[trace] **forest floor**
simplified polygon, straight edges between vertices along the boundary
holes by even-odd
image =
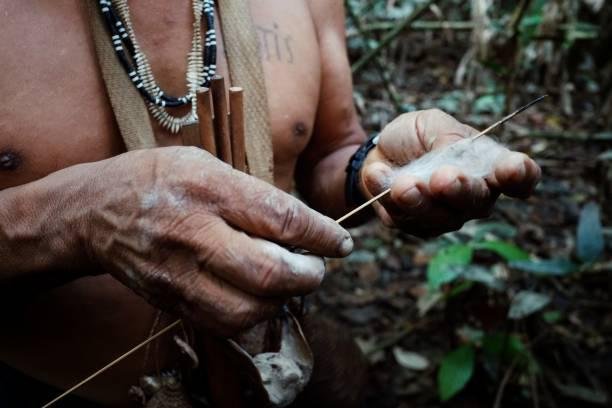
[[[598,233],[604,237],[605,249],[595,262],[586,264],[577,257],[577,226],[585,205],[592,201],[591,209],[600,209],[602,225],[611,225],[612,217],[612,144],[597,122],[587,97],[575,93],[573,116],[561,114],[556,95],[519,116],[496,135],[500,141],[535,158],[543,170],[543,178],[534,196],[524,201],[500,198],[490,219],[468,223],[461,231],[428,241],[387,229],[375,222],[353,230],[356,246],[354,253],[345,260],[334,260],[328,264],[328,275],[321,290],[313,297],[313,311],[329,317],[347,327],[369,360],[370,374],[367,390],[367,406],[372,407],[564,407],[612,406],[612,237],[607,227]],[[469,90],[453,88],[453,76],[467,48],[465,37],[453,41],[417,31],[403,40],[412,40],[401,88],[396,90],[403,103],[417,109],[436,106],[449,108],[462,121],[481,129],[503,115],[499,112],[474,112],[471,106],[465,107],[463,96]],[[434,300],[429,294],[427,272],[430,260],[445,246],[459,243],[466,244],[490,240],[508,242],[529,254],[530,260],[554,260],[539,271],[526,272],[495,252],[482,247],[475,251],[471,263],[489,272],[496,280],[457,281],[443,286]],[[382,97],[380,82],[373,67],[355,78],[357,104],[368,132],[375,133],[394,116],[390,99]],[[472,378],[463,390],[443,405],[438,394],[438,371],[443,358],[462,344],[471,344],[477,354]],[[548,301],[544,308],[522,319],[508,319],[508,310],[515,295],[523,289],[544,294]],[[529,361],[525,364],[504,351],[490,359],[483,336],[505,335],[504,349],[513,349],[513,338]],[[524,103],[547,91],[535,84],[524,84],[517,92],[517,99]]]

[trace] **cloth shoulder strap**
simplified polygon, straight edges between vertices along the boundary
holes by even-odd
[[[248,0],[220,0],[218,3],[225,47],[231,78],[232,86],[242,87],[245,93],[244,106],[246,141],[246,153],[250,174],[273,184],[273,154],[269,120],[268,105],[262,64],[258,47],[257,36],[253,24]]]
[[[268,112],[268,106],[262,66],[248,1],[244,0],[221,0],[219,5],[225,44],[232,85],[243,87],[245,94],[244,107],[245,111],[246,153],[250,174],[273,184],[273,154]],[[152,129],[148,112],[142,98],[119,63],[113,49],[99,11],[96,6],[96,0],[88,0],[86,3],[97,56],[107,91],[121,135],[128,150],[151,148],[157,145]]]
[[[121,135],[128,150],[152,148],[157,146],[152,129],[148,112],[143,100],[117,59],[103,21],[102,16],[96,5],[97,0],[88,0],[86,1],[93,38],[97,56],[103,78],[106,85],[107,92]]]

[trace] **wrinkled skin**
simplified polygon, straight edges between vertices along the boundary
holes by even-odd
[[[104,192],[94,190],[96,204],[91,207],[84,240],[89,243],[92,258],[134,291],[165,310],[176,312],[202,328],[212,329],[221,335],[229,335],[274,315],[287,297],[306,294],[318,287],[326,271],[321,256],[346,256],[352,248],[351,236],[331,220],[322,216],[291,196],[269,185],[223,165],[207,153],[195,148],[160,148],[153,153],[140,151],[124,154],[110,160],[96,180],[111,179],[126,173],[132,174],[131,178]],[[319,255],[302,255],[291,252],[280,245],[298,247]]]

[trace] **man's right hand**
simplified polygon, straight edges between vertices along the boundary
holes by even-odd
[[[167,311],[175,312],[202,327],[210,329],[221,335],[230,335],[273,316],[288,297],[309,293],[319,286],[325,271],[323,256],[335,257],[348,255],[353,245],[349,234],[332,220],[314,211],[290,195],[262,181],[235,170],[203,151],[193,148],[171,147],[130,152],[92,165],[95,175],[89,184],[85,201],[88,215],[83,223],[81,235],[90,259],[153,304]],[[317,255],[302,255],[291,252],[284,247],[296,247]]]

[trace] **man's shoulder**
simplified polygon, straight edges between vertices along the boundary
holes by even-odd
[[[312,17],[316,28],[319,33],[332,31],[344,34],[345,27],[344,24],[344,0],[308,0],[307,3],[311,11]]]

